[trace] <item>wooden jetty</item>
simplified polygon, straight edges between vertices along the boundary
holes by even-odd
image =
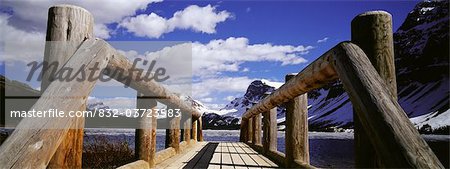
[[[386,167],[391,168],[444,168],[427,144],[420,136],[397,101],[392,33],[392,19],[389,13],[381,11],[370,11],[355,17],[352,23],[352,34],[351,41],[341,42],[313,62],[299,73],[286,76],[286,83],[247,111],[241,119],[240,142],[203,142],[201,113],[185,103],[175,94],[156,82],[132,81],[129,86],[139,92],[137,108],[155,108],[156,102],[140,99],[148,95],[157,95],[162,97],[165,104],[177,106],[193,118],[189,120],[177,118],[170,119],[171,128],[166,131],[166,149],[156,152],[156,118],[141,118],[139,124],[141,128],[136,130],[136,161],[120,167],[121,169],[136,168],[314,168],[309,162],[308,124],[307,117],[307,92],[338,80],[342,81],[354,107],[355,135],[355,163],[358,168]],[[21,121],[13,132],[0,148],[0,168],[81,168],[81,160],[84,119],[70,118],[61,118],[57,120],[49,118],[26,118]],[[91,14],[85,9],[69,5],[57,5],[49,9],[47,33],[46,41],[65,41],[74,43],[75,48],[62,50],[54,45],[46,45],[44,61],[57,61],[65,63],[61,68],[66,67],[80,69],[83,64],[88,66],[83,68],[88,73],[95,62],[101,63],[99,68],[109,70],[128,70],[133,64],[102,39],[94,39],[93,30],[94,21]],[[51,82],[43,80],[42,85],[42,96],[32,108],[36,110],[47,110],[51,108],[57,108],[61,110],[85,110],[86,101],[96,82],[65,82],[57,81]],[[286,106],[286,132],[285,141],[286,153],[277,152],[277,135],[276,108],[281,105]],[[124,83],[122,79],[112,74],[105,73],[118,81]],[[135,79],[135,74],[125,71],[125,75]],[[74,95],[78,96],[63,100],[59,98]],[[182,124],[186,129],[179,129]]]

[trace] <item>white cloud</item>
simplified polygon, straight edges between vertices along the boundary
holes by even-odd
[[[205,102],[211,102],[215,99],[214,98],[208,97],[204,98],[201,98],[200,101]]]
[[[251,79],[247,77],[221,77],[219,78],[215,78],[203,79],[203,80],[199,82],[193,83],[192,87],[193,91],[193,97],[196,98],[207,98],[212,94],[231,92],[244,92],[247,88],[250,83],[256,79]]]
[[[230,13],[226,11],[216,11],[216,8],[210,5],[202,7],[196,5],[192,5],[187,7],[183,10],[175,12],[171,18],[167,19],[160,16],[154,13],[137,15],[133,17],[129,17],[123,20],[119,25],[120,27],[124,27],[130,32],[134,33],[136,36],[154,38],[158,38],[165,33],[173,32],[176,29],[190,29],[194,31],[204,33],[211,34],[216,32],[216,27],[218,23],[223,22],[227,19],[231,17]]]
[[[326,41],[330,38],[326,37],[325,38],[317,40],[317,43],[321,43],[328,42]]]
[[[292,65],[304,63],[308,61],[300,55],[306,55],[313,47],[300,45],[299,46],[285,45],[275,45],[267,43],[263,44],[249,44],[249,39],[242,37],[237,38],[231,37],[225,40],[220,39],[216,40],[213,40],[206,44],[195,42],[192,45],[192,52],[194,61],[193,64],[194,74],[201,75],[216,74],[217,72],[228,71],[234,72],[239,70],[241,64],[245,62],[272,61],[277,62],[281,62],[282,65]]]
[[[229,101],[233,101],[235,98],[235,96],[228,96],[224,98],[224,100]]]
[[[308,53],[314,47],[299,45],[300,46],[284,45],[274,45],[269,43],[261,44],[249,44],[249,39],[242,37],[237,38],[231,37],[224,40],[223,39],[211,40],[209,43],[205,44],[198,42],[192,42],[192,74],[196,76],[205,77],[215,76],[223,72],[236,72],[241,70],[248,71],[248,68],[241,68],[240,65],[246,62],[258,62],[262,61],[281,62],[281,65],[293,65],[305,63],[308,61],[301,56]],[[164,48],[165,49],[155,52],[149,53],[148,56],[159,57],[167,55],[171,53],[170,58],[188,58],[186,50],[181,50],[189,45],[185,43]],[[185,51],[183,52],[169,52],[171,51]]]
[[[102,24],[95,24],[94,27],[94,32],[95,36],[103,39],[109,39],[110,37],[110,33],[111,31],[106,25]]]
[[[45,38],[45,34],[40,32],[33,31],[29,32],[17,29],[9,24],[11,16],[4,14],[0,14],[0,22],[1,34],[0,43],[3,48],[1,54],[0,52],[0,57],[2,61],[12,62],[16,61],[27,62],[34,61],[38,61],[42,60],[44,54]]]
[[[50,0],[28,1],[8,1],[2,1],[2,6],[11,7],[14,12],[13,21],[14,21],[13,26],[21,29],[29,31],[31,30],[41,32],[45,32],[47,21],[48,8],[57,4],[70,4],[82,7],[88,10],[93,16],[96,24],[95,27],[95,35],[102,38],[109,38],[110,34],[110,30],[107,29],[105,24],[107,24],[121,21],[125,17],[134,15],[137,10],[142,10],[146,9],[148,4],[163,1],[161,0],[116,0],[112,2],[108,0],[82,0],[78,1],[70,0],[62,0],[56,1]]]

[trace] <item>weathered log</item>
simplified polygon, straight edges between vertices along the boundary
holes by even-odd
[[[293,161],[299,161],[303,164],[309,164],[309,159],[308,124],[308,112],[307,108],[308,100],[306,93],[296,97],[292,100],[286,103],[285,102],[286,112],[286,126],[285,137],[286,167],[295,167],[298,165]],[[286,82],[290,80],[294,75],[286,75]]]
[[[159,151],[156,153],[155,162],[157,164],[159,164],[163,162],[173,156],[177,154],[176,150],[174,148],[170,147],[168,148],[167,148],[163,150]]]
[[[187,119],[183,124],[183,141],[184,141],[188,144],[190,144],[191,136],[191,126],[192,124],[191,119]]]
[[[15,130],[2,145],[0,148],[0,165],[3,168],[45,168],[49,163],[51,158],[63,140],[75,119],[68,117],[35,117],[31,118],[24,118],[17,126]],[[50,84],[41,97],[31,109],[38,111],[46,111],[56,108],[60,111],[68,112],[77,110],[81,107],[84,107],[89,94],[95,85],[95,81],[86,80],[82,82],[72,81],[55,81]],[[75,70],[82,70],[88,74],[93,73],[94,76],[98,76],[102,72],[98,71],[92,72],[92,68],[98,63],[98,68],[101,69],[105,68],[111,56],[110,46],[102,40],[92,40],[85,41],[70,59],[64,67],[72,68]]]
[[[93,38],[93,16],[86,10],[80,7],[69,5],[58,5],[50,7],[48,12],[48,16],[46,40],[47,42],[45,46],[44,62],[50,63],[58,63],[58,66],[55,70],[55,72],[61,69],[62,67],[69,59],[84,40],[89,38]],[[84,118],[76,118],[76,120],[57,150],[49,164],[48,168],[81,168],[82,162],[82,155],[84,122]],[[51,82],[50,76],[53,70],[52,69],[46,70],[42,69],[43,76],[41,84],[41,95],[47,88]],[[86,107],[80,107],[79,110],[85,110]]]
[[[266,112],[263,113],[263,126],[264,130],[263,135],[263,153],[267,153],[270,151],[277,151],[277,123],[276,119],[277,111],[277,107],[273,108],[270,111]]]
[[[181,141],[179,145],[180,153],[180,154],[184,153],[184,152],[188,147],[189,149],[189,145],[190,145],[187,141]]]
[[[192,140],[198,141],[197,140],[197,136],[198,130],[197,125],[198,121],[197,123],[198,120],[194,120],[192,124],[192,132],[191,137],[192,135]]]
[[[156,124],[152,124],[158,122],[155,115],[149,116],[145,115],[139,119],[138,124],[138,128],[136,129],[135,140],[135,148],[136,158],[139,160],[143,160],[147,162],[150,166],[154,166],[154,160],[156,152]],[[146,98],[144,94],[138,92],[137,101],[137,109],[144,109],[146,110],[155,108],[157,105],[157,100],[153,99]],[[144,112],[147,113],[153,113],[151,112]]]
[[[180,118],[178,117],[172,117],[174,118],[170,118],[169,122],[170,126],[170,128],[166,129],[166,135],[165,144],[165,148],[167,148],[172,147],[178,154],[179,152],[180,134]]]
[[[197,135],[198,141],[202,142],[203,140],[204,142],[203,133],[203,124],[201,114],[200,117],[198,119],[198,137]]]
[[[147,162],[143,160],[139,160],[134,162],[118,167],[117,169],[149,169],[151,168]]]
[[[247,131],[248,127],[247,126],[247,120],[241,119],[240,128],[240,142],[245,142],[243,143],[247,142],[247,134],[248,136]]]
[[[316,167],[312,166],[309,164],[304,163],[299,160],[294,160],[294,162],[293,162],[291,167],[293,168],[297,168],[310,169],[316,169]]]
[[[254,119],[251,118],[247,119],[247,138],[246,136],[247,140],[247,143],[252,143],[253,139],[253,120]]]
[[[129,70],[133,70],[133,64],[122,54],[116,51],[115,56],[108,64],[106,71],[103,72],[110,77],[124,84],[125,84],[139,92],[143,93],[148,96],[158,98],[158,100],[164,104],[168,105],[172,105],[176,108],[181,109],[182,115],[183,117],[192,116],[193,121],[197,119],[202,115],[199,111],[193,108],[192,105],[188,104],[179,97],[179,95],[170,91],[160,84],[155,81],[148,81],[140,80],[138,81],[140,74],[134,72]],[[143,74],[147,74],[147,71],[142,70]],[[129,77],[125,79],[124,77]]]
[[[390,14],[384,11],[371,11],[359,15],[354,18],[351,25],[352,38],[352,42],[359,46],[367,56],[381,77],[385,82],[388,90],[396,101],[397,99],[397,91],[395,71],[393,42],[392,23],[392,18]],[[358,117],[357,109],[354,109],[353,115],[354,117],[354,133],[355,167],[360,168],[370,168],[381,167],[383,164],[375,164],[380,162],[378,162],[373,145],[371,144],[370,139],[362,127]]]
[[[259,114],[254,116],[252,122],[253,122],[252,125],[253,123],[252,129],[253,133],[252,138],[253,141],[252,142],[253,145],[261,145],[261,114]]]
[[[377,72],[363,51],[357,46],[351,43],[344,42],[336,46],[335,68],[352,102],[353,106],[362,111],[357,111],[362,126],[368,135],[377,155],[381,160],[384,167],[393,168],[444,168],[438,159],[418,132],[396,100],[386,88],[386,84]]]
[[[262,112],[266,112],[273,108],[286,102],[298,96],[307,92],[321,87],[337,80],[337,75],[335,71],[331,65],[331,59],[335,56],[334,47],[321,56],[309,65],[293,78],[260,102],[247,111],[242,117],[243,119],[247,119],[253,116]]]

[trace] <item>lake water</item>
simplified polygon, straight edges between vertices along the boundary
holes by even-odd
[[[353,133],[336,133],[314,132],[309,132],[310,154],[310,162],[313,166],[325,168],[352,168],[354,165]],[[95,129],[86,129],[85,144],[89,144],[98,136],[106,136],[110,140],[119,143],[127,142],[130,147],[134,150],[134,130],[130,129],[115,130]],[[450,135],[423,135],[425,139],[438,157],[447,168],[449,167],[449,149]],[[235,142],[239,141],[239,130],[205,130],[203,132],[205,141],[224,141]],[[157,151],[164,150],[165,130],[157,130]],[[278,151],[285,153],[284,138],[284,132],[278,132]]]

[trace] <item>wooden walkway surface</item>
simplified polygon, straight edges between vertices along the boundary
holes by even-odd
[[[239,142],[198,142],[198,143],[189,148],[185,150],[185,152],[177,155],[157,165],[156,168],[190,168],[227,169],[242,169],[251,168],[249,169],[258,168],[278,168],[278,165],[249,147],[249,146],[243,143]]]

